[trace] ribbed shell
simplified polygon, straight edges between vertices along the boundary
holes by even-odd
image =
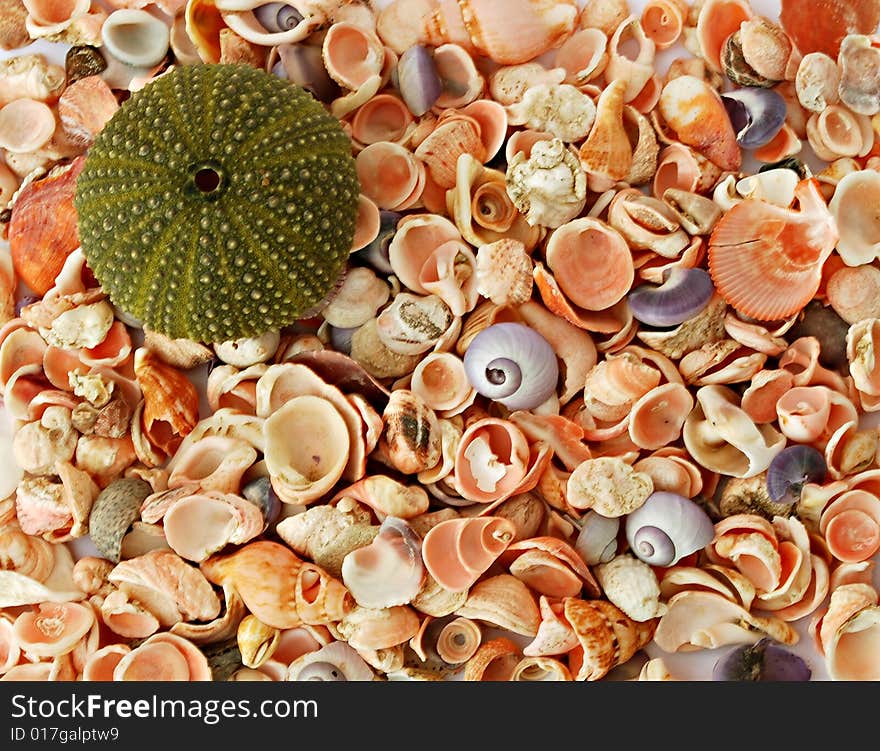
[[[307,91],[246,64],[207,64],[175,67],[127,100],[97,137],[78,180],[75,202],[83,251],[102,287],[119,307],[168,337],[210,341],[237,339],[280,328],[302,317],[325,298],[342,271],[353,241],[359,188],[348,138],[337,121]]]

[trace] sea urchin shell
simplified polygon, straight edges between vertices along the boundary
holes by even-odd
[[[359,187],[348,138],[337,121],[304,89],[242,63],[174,67],[128,99],[96,138],[77,182],[75,202],[83,251],[94,274],[115,305],[169,337],[211,342],[252,336],[288,325],[305,315],[326,297],[343,271],[354,233]]]

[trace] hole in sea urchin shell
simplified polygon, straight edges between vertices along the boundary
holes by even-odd
[[[206,194],[215,192],[220,187],[222,179],[222,175],[214,168],[210,166],[201,166],[196,171],[193,176],[194,183],[198,190]]]

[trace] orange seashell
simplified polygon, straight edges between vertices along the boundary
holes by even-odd
[[[109,85],[99,76],[93,75],[72,82],[65,88],[58,102],[58,113],[63,129],[74,142],[90,145],[119,107],[119,103]]]
[[[723,170],[737,171],[740,167],[742,156],[732,124],[718,92],[703,80],[691,75],[681,75],[667,82],[664,86],[658,102],[658,112],[666,123],[677,135],[680,141],[698,151]]]
[[[134,371],[144,396],[144,406],[141,418],[144,434],[153,445],[169,456],[173,455],[186,435],[194,428],[199,419],[199,397],[196,387],[183,372],[164,363],[148,349],[141,347],[134,352]]]
[[[481,130],[477,121],[469,117],[459,117],[438,122],[434,130],[419,144],[414,153],[416,157],[425,164],[433,180],[440,186],[447,189],[453,187],[456,182],[456,170],[459,156],[463,154],[471,154],[480,164],[486,160],[486,150],[481,137]]]
[[[357,90],[375,75],[381,74],[385,59],[385,51],[383,43],[371,29],[349,22],[337,22],[331,24],[323,38],[322,49],[322,57],[326,71],[334,81],[349,90]]]
[[[113,681],[209,681],[213,680],[211,667],[205,654],[192,642],[185,638],[169,632],[161,632],[152,635],[130,652],[124,654],[113,670]]]
[[[20,192],[13,207],[8,227],[8,238],[14,269],[19,278],[38,295],[42,296],[52,287],[68,255],[79,247],[76,210],[73,205],[76,178],[84,166],[84,157],[78,157],[69,164],[52,171],[45,177],[30,183]]]
[[[473,422],[463,433],[458,445],[453,476],[457,490],[463,497],[476,502],[484,503],[503,500],[518,491],[526,476],[530,465],[530,451],[528,442],[522,431],[513,422],[492,417],[487,417]]]
[[[641,448],[651,450],[661,448],[679,439],[683,425],[694,404],[693,397],[684,385],[676,383],[667,383],[653,389],[642,396],[632,405],[628,427],[630,439]]]
[[[498,637],[480,645],[473,656],[465,664],[463,676],[464,681],[510,681],[522,656],[520,650],[516,643],[505,637]]]
[[[847,34],[871,34],[876,32],[880,21],[880,3],[875,0],[781,0],[780,17],[781,26],[789,35],[801,53],[805,55],[812,52],[822,52],[836,59],[843,39]]]
[[[453,519],[441,522],[431,528],[422,541],[422,556],[426,569],[443,588],[453,592],[466,591],[492,564],[512,541],[516,531],[514,523],[501,517],[485,516],[471,519]]]
[[[381,209],[401,211],[411,206],[418,198],[424,186],[425,165],[409,151],[398,144],[388,141],[379,141],[366,146],[357,156],[355,162],[362,193]]]
[[[389,93],[382,93],[373,97],[357,109],[350,120],[352,139],[364,146],[383,141],[402,143],[411,132],[414,121],[413,115],[401,98]]]
[[[649,0],[644,6],[641,16],[641,23],[647,37],[652,40],[658,50],[666,49],[676,43],[681,35],[684,28],[688,10],[687,5],[681,0]]]
[[[551,598],[577,597],[584,589],[590,597],[599,597],[602,593],[600,587],[589,568],[572,546],[556,537],[546,536],[538,536],[512,543],[500,556],[499,562],[508,567],[510,573],[528,585],[531,590]]]
[[[780,320],[798,312],[812,299],[820,284],[822,266],[833,250],[839,236],[834,220],[814,178],[800,181],[796,190],[799,210],[781,208],[762,201],[747,200],[731,208],[716,225],[710,238],[708,254],[709,270],[718,293],[740,313],[764,321]]]
[[[457,44],[442,44],[434,49],[433,58],[435,66],[443,84],[443,90],[433,105],[437,108],[461,108],[469,104],[479,97],[485,88],[486,80],[476,66],[472,55],[463,47]]]
[[[60,656],[71,651],[92,626],[95,620],[94,610],[86,605],[72,602],[52,603],[40,603],[36,609],[20,613],[13,624],[13,630],[18,647],[31,656],[36,658]]]
[[[721,56],[721,51],[725,41],[730,35],[739,30],[742,23],[752,18],[754,14],[747,0],[707,0],[701,7],[697,20],[696,33],[701,53],[707,64],[714,72],[722,73]]]
[[[579,149],[578,154],[582,166],[588,173],[603,176],[615,181],[623,180],[629,172],[633,157],[632,147],[623,121],[625,81],[618,79],[609,84],[599,96],[594,123],[586,139]]]
[[[546,246],[546,261],[557,282],[567,297],[576,305],[590,311],[599,311],[607,309],[622,299],[630,289],[634,279],[634,268],[629,247],[621,235],[614,229],[600,220],[588,217],[582,217],[566,223],[552,232]],[[593,269],[594,273],[584,274],[580,271],[587,267]]]
[[[869,560],[880,548],[880,499],[872,493],[862,490],[851,490],[842,494],[825,507],[820,518],[819,531],[824,537],[830,551],[835,558],[846,563],[854,563]]]

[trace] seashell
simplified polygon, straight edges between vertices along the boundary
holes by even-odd
[[[18,98],[0,108],[0,147],[13,154],[33,152],[44,146],[54,134],[57,125],[55,115],[50,107],[42,102],[26,98]]]
[[[499,561],[508,568],[509,572],[528,585],[531,590],[541,595],[560,598],[570,596],[578,596],[584,588],[590,595],[598,597],[601,593],[598,583],[575,549],[567,543],[554,537],[539,536],[514,542],[501,553]]]
[[[634,276],[632,258],[627,243],[617,230],[600,220],[587,217],[582,217],[566,223],[555,230],[547,241],[546,254],[547,263],[562,291],[574,304],[588,311],[601,311],[609,308],[621,300],[631,286]],[[571,273],[575,268],[581,268],[584,263],[597,268],[596,276]]]
[[[667,613],[661,617],[654,634],[654,641],[663,650],[669,652],[711,649],[730,644],[754,644],[765,634],[783,644],[796,644],[799,638],[798,632],[779,618],[752,615],[748,610],[718,594],[698,591],[684,591],[673,595],[669,600]]]
[[[740,29],[742,24],[753,18],[754,14],[748,2],[744,0],[707,0],[700,8],[696,25],[696,34],[700,54],[710,69],[717,72],[722,72],[721,51],[725,41],[729,36]]]
[[[113,670],[113,681],[212,681],[212,671],[207,658],[197,646],[185,638],[166,632],[160,632],[152,635],[122,657]]]
[[[162,334],[148,329],[144,329],[144,346],[154,353],[164,363],[180,370],[190,370],[210,361],[214,355],[211,349],[200,343],[185,339],[172,339]]]
[[[874,355],[875,347],[874,343],[877,335],[878,319],[865,319],[850,326],[847,335],[847,356],[850,366],[850,373],[857,389],[866,394],[873,395],[877,393],[877,376]]]
[[[655,198],[662,198],[667,189],[673,188],[696,193],[701,193],[712,188],[721,174],[721,169],[686,145],[676,142],[668,145],[658,154],[656,170],[652,175],[652,192]]]
[[[346,555],[342,562],[342,580],[359,606],[379,609],[408,604],[420,591],[424,576],[424,569],[421,558],[421,539],[405,521],[389,515],[383,521],[376,536],[370,544],[352,551]]]
[[[821,52],[811,52],[803,56],[797,70],[795,81],[795,85],[798,101],[803,108],[811,112],[821,113],[827,106],[839,103],[838,87],[840,82],[840,70],[836,60]]]
[[[645,196],[636,188],[628,188],[617,192],[609,205],[608,214],[608,222],[633,248],[650,250],[666,258],[676,258],[687,246],[690,240],[682,229],[674,211],[661,201],[653,197]]]
[[[19,649],[33,658],[53,658],[70,652],[93,625],[95,618],[94,611],[87,605],[71,602],[61,603],[40,603],[35,609],[23,612],[16,617],[12,627],[15,640]]]
[[[170,27],[162,20],[144,10],[133,8],[121,8],[110,12],[101,27],[101,37],[104,48],[108,54],[127,65],[147,68],[159,64],[165,57],[168,52],[170,44]]]
[[[413,153],[420,163],[425,165],[432,180],[442,189],[448,189],[456,185],[457,163],[461,155],[469,154],[475,158],[477,162],[483,163],[487,158],[486,150],[481,137],[481,129],[479,123],[474,119],[463,115],[438,121],[431,133],[421,141]]]
[[[872,37],[860,34],[848,34],[842,40],[837,61],[840,75],[838,87],[838,92],[841,102],[854,112],[863,115],[872,116],[880,112],[880,90],[872,83],[880,71],[880,53],[873,45]]]
[[[755,424],[742,409],[735,393],[727,386],[709,385],[700,387],[696,393],[697,405],[686,420],[682,434],[687,450],[701,466],[721,474],[744,478],[754,476],[767,469],[774,456],[785,446],[786,437],[769,424]]]
[[[524,657],[516,666],[509,680],[514,681],[568,681],[572,680],[571,674],[566,666],[558,660],[547,657],[538,656],[536,657]]]
[[[337,625],[338,632],[351,646],[358,650],[386,649],[406,642],[416,634],[419,628],[419,619],[415,610],[405,605],[379,609],[356,606],[349,611]]]
[[[516,425],[508,420],[486,417],[475,421],[466,428],[459,442],[453,477],[456,490],[466,499],[482,503],[501,501],[518,492],[524,492],[522,485],[526,477],[530,462],[530,450],[526,437]]]
[[[567,481],[566,500],[573,507],[579,509],[592,509],[606,517],[615,518],[629,514],[643,504],[653,491],[652,481],[648,475],[636,472],[620,458],[601,457],[584,461],[574,469]]]
[[[22,425],[13,438],[12,448],[16,461],[26,472],[36,475],[55,474],[56,462],[61,463],[69,462],[73,459],[78,435],[72,424],[70,410],[61,406],[49,406],[44,411],[40,419]]]
[[[733,206],[716,225],[711,237],[708,250],[709,270],[719,294],[741,313],[762,320],[779,320],[802,309],[816,293],[821,277],[821,268],[838,239],[838,230],[814,180],[809,179],[800,182],[795,192],[801,210],[783,209],[765,202],[749,201]],[[763,234],[761,243],[751,242],[747,226],[755,226],[754,222],[771,222],[780,229],[773,235]],[[795,251],[799,257],[795,266],[790,259]],[[810,237],[802,234],[809,221]],[[784,245],[779,239],[784,230],[787,239]],[[789,294],[780,295],[779,289],[789,289]]]
[[[271,658],[279,643],[281,630],[264,624],[254,614],[248,614],[241,621],[238,627],[236,637],[243,665],[250,668],[257,668]]]
[[[627,617],[639,622],[644,622],[663,615],[666,611],[666,605],[660,601],[661,594],[656,574],[649,564],[628,554],[621,554],[604,563],[599,564],[596,568],[596,575],[605,597],[622,611]]]
[[[224,363],[239,368],[247,368],[268,361],[277,349],[280,342],[280,332],[274,329],[256,337],[244,338],[215,343],[212,345],[215,355]]]
[[[534,86],[546,84],[551,86],[565,82],[566,72],[562,67],[556,66],[550,69],[534,61],[514,65],[500,66],[489,75],[488,86],[493,100],[505,106],[513,105],[521,100],[528,89]]]
[[[158,619],[151,613],[137,603],[130,600],[127,594],[121,590],[115,589],[105,596],[100,607],[101,618],[105,626],[113,633],[128,639],[143,639],[158,631],[160,626]]]
[[[586,84],[601,75],[604,71],[608,61],[608,36],[599,28],[581,28],[568,37],[557,49],[553,58],[553,69],[562,69],[565,77],[555,83],[565,83],[577,86]],[[533,63],[526,63],[523,65],[536,65]],[[501,102],[507,104],[512,102]]]
[[[342,641],[333,641],[292,660],[287,669],[286,680],[293,681],[371,681],[376,679],[372,669],[352,646]]]
[[[850,490],[837,497],[822,510],[819,523],[819,532],[824,536],[830,552],[837,559],[847,563],[855,563],[870,559],[880,547],[880,507],[876,496],[863,490]]]
[[[65,87],[65,72],[64,68],[40,54],[17,54],[0,61],[0,107],[14,100],[22,97],[51,104],[57,100]],[[15,11],[4,6],[4,13],[8,19]],[[34,40],[28,39],[26,45]]]
[[[566,598],[563,602],[565,619],[570,623],[579,644],[568,653],[568,665],[574,680],[596,681],[606,676],[613,667],[625,663],[640,649],[650,642],[658,623],[657,618],[642,623],[632,620],[613,603],[602,600],[583,600],[576,598]]]
[[[477,67],[471,54],[462,45],[452,43],[438,45],[433,51],[433,62],[441,83],[441,90],[433,106],[444,109],[449,108],[460,109],[475,101],[484,91],[486,84],[485,77]]]
[[[844,267],[833,273],[827,282],[826,291],[827,299],[835,313],[848,324],[853,325],[864,319],[877,318],[880,311],[878,305],[880,290],[880,270],[869,263],[848,267]],[[847,223],[837,218],[837,223],[847,235]],[[837,207],[830,207],[833,213],[837,213]],[[841,243],[844,241],[838,241],[838,253]]]
[[[685,385],[674,383],[669,383],[654,388],[641,397],[633,404],[628,427],[630,437],[634,444],[641,448],[651,450],[658,449],[679,439],[685,421],[693,406],[693,400]]]
[[[868,208],[873,202],[873,197],[880,186],[880,174],[873,170],[860,170],[846,175],[839,181],[828,206],[840,234],[836,249],[846,265],[854,267],[869,263],[875,259],[880,251],[880,247],[875,240],[874,225],[875,217]],[[854,286],[850,291],[856,293],[861,292],[860,296],[853,299],[849,304],[855,304],[866,293]],[[852,271],[847,271],[846,277],[854,281],[856,277]]]
[[[463,679],[467,681],[509,681],[521,659],[521,654],[517,645],[511,640],[505,637],[499,637],[483,643],[466,663],[464,668]]]
[[[458,158],[454,188],[446,192],[446,209],[464,239],[476,247],[502,240],[515,240],[522,243],[526,251],[530,252],[544,235],[544,227],[530,224],[526,215],[518,211],[510,193],[505,172],[485,167],[470,154],[462,154]],[[521,164],[519,172],[526,168]]]
[[[370,29],[350,22],[336,22],[329,27],[324,35],[322,45],[322,55],[325,69],[332,79],[346,89],[357,90],[372,77],[382,73],[385,57],[384,45],[377,35]]]
[[[870,643],[875,639],[880,609],[875,605],[865,607],[852,616],[839,627],[825,647],[825,662],[831,679],[839,681],[875,680],[878,673],[877,667],[871,659],[866,659],[861,651],[866,643]]]
[[[802,142],[796,131],[786,122],[778,134],[765,145],[754,150],[751,155],[758,161],[769,164],[775,164],[785,159],[790,158],[802,151]]]
[[[634,15],[628,15],[615,29],[608,40],[608,62],[604,71],[605,78],[609,83],[620,80],[625,82],[622,99],[626,102],[632,102],[645,86],[653,74],[656,48],[655,43],[646,33],[639,18]],[[638,52],[634,58],[623,53],[622,48],[626,42],[635,42],[638,46]]]
[[[385,475],[373,474],[337,492],[329,502],[338,504],[341,498],[353,499],[371,508],[380,519],[391,516],[409,520],[425,513],[428,508],[427,494],[418,486],[406,486],[394,479]]]
[[[297,612],[304,623],[317,626],[338,622],[354,605],[351,594],[343,583],[332,577],[318,565],[304,561],[298,572],[295,590],[296,607]]]
[[[405,148],[391,141],[380,141],[368,145],[362,149],[356,158],[356,168],[362,193],[381,209],[401,211],[412,206],[418,198],[424,185],[424,164]]]
[[[456,615],[461,616],[525,636],[534,637],[537,633],[540,617],[538,606],[527,586],[511,574],[500,574],[479,581],[470,588],[464,605],[455,610]]]
[[[440,586],[452,592],[463,592],[468,590],[491,565],[511,542],[515,532],[514,523],[500,517],[484,516],[472,519],[454,519],[441,522],[430,529],[424,537],[422,544],[422,557],[427,571]]]
[[[266,624],[281,629],[294,628],[302,623],[296,608],[294,587],[290,585],[296,578],[303,561],[290,550],[282,545],[268,540],[254,540],[230,554],[216,554],[201,563],[200,569],[209,582],[220,585],[227,583],[234,588],[244,602],[248,610]]]
[[[776,82],[793,79],[795,75],[801,59],[801,53],[794,47],[790,38],[779,25],[762,16],[758,16],[742,22],[739,31],[741,50],[745,63],[764,80]]]
[[[743,148],[754,149],[768,144],[779,132],[784,125],[787,113],[784,99],[775,90],[750,87],[721,94],[721,98],[735,131],[737,141]]]
[[[419,117],[425,115],[435,104],[443,89],[443,84],[434,61],[434,57],[427,47],[420,45],[411,45],[400,57],[395,68],[397,85],[410,114]],[[468,55],[462,48],[462,54]]]
[[[321,45],[300,43],[284,43],[275,45],[270,49],[266,62],[266,70],[279,77],[287,79],[311,92],[318,100],[327,103],[332,102],[340,96],[341,90],[338,84],[329,76],[323,62]]]
[[[533,130],[546,132],[566,143],[579,141],[587,136],[594,122],[596,114],[596,107],[591,98],[570,84],[540,84],[527,88],[522,99],[506,107],[509,125],[522,125]]]
[[[75,181],[84,164],[83,158],[76,158],[67,165],[54,168],[44,177],[32,181],[21,187],[17,194],[7,232],[11,255],[16,276],[38,295],[44,295],[53,285],[55,279],[62,269],[66,259],[79,245],[75,210],[73,204]]]
[[[702,549],[713,539],[715,530],[708,515],[692,501],[673,493],[655,492],[650,495],[640,508],[626,516],[626,537],[633,554],[639,559],[655,566],[669,567],[674,565],[682,558]]]
[[[578,28],[596,28],[603,31],[607,35],[611,35],[623,20],[627,18],[629,12],[626,0],[594,0],[593,2],[585,3],[580,12],[578,19]]]
[[[805,54],[815,51],[824,52],[833,58],[837,57],[843,38],[849,34],[871,34],[875,32],[880,22],[880,6],[873,2],[856,3],[845,0],[834,0],[830,2],[808,2],[799,4],[786,0],[782,0],[780,12],[780,23],[800,51]],[[824,20],[820,28],[816,28],[815,19],[820,17]]]
[[[471,403],[476,393],[469,383],[462,359],[449,352],[432,352],[422,359],[413,372],[410,388],[429,408],[438,412],[459,412]]]
[[[679,140],[702,154],[722,170],[738,171],[741,161],[741,152],[736,140],[736,136],[719,94],[709,85],[695,76],[684,75],[673,79],[664,85],[658,104],[658,111],[666,123],[676,134]]]
[[[414,118],[402,99],[390,93],[383,93],[377,95],[358,108],[351,117],[351,138],[362,146],[383,142],[390,142],[402,144],[412,131]]]
[[[592,127],[586,139],[579,148],[578,153],[581,165],[588,174],[601,176],[613,181],[619,181],[626,177],[632,165],[633,153],[629,138],[623,122],[624,99],[627,83],[622,79],[614,79],[602,92],[596,103],[596,116]]]
[[[643,8],[640,18],[640,22],[646,36],[653,42],[657,50],[663,50],[669,48],[677,42],[684,29],[688,9],[685,3],[680,0],[650,0]]]
[[[109,86],[98,75],[78,79],[67,86],[58,101],[58,113],[62,126],[69,137],[86,145],[90,145],[119,107],[118,101]]]
[[[340,510],[340,503],[334,506],[322,505],[309,508],[305,512],[284,518],[276,525],[276,531],[282,540],[300,555],[311,559],[323,567],[327,568],[325,558],[321,553],[322,549],[329,547],[350,528],[354,527],[356,532],[369,530],[369,534],[363,534],[364,539],[356,547],[366,544],[372,540],[379,528],[370,528],[371,518],[370,511],[358,504],[344,504],[345,511]]]
[[[440,427],[436,413],[413,391],[406,389],[394,390],[383,413],[384,430],[379,441],[380,448],[389,463],[398,470],[406,474],[414,474],[434,466],[441,459]]]
[[[806,132],[808,140],[816,155],[829,162],[845,157],[865,156],[869,151],[873,142],[873,134],[867,116],[857,114],[840,104],[826,106],[820,113],[813,113],[807,121]]]
[[[225,493],[215,490],[205,490],[200,493],[193,493],[175,501],[163,516],[163,527],[168,545],[180,556],[191,561],[202,562],[214,553],[221,550],[228,544],[240,545],[256,537],[264,528],[264,518],[258,507],[233,493]]]
[[[118,563],[121,557],[122,540],[134,521],[140,518],[140,508],[143,502],[152,492],[150,485],[143,480],[136,478],[119,478],[107,485],[95,498],[89,517],[89,536],[103,557]]]
[[[249,444],[242,439],[220,436],[207,436],[201,440],[192,444],[176,454],[173,468],[168,479],[168,488],[175,488],[194,482],[202,491],[216,491],[220,493],[238,493],[244,474],[257,459],[257,451]]]

